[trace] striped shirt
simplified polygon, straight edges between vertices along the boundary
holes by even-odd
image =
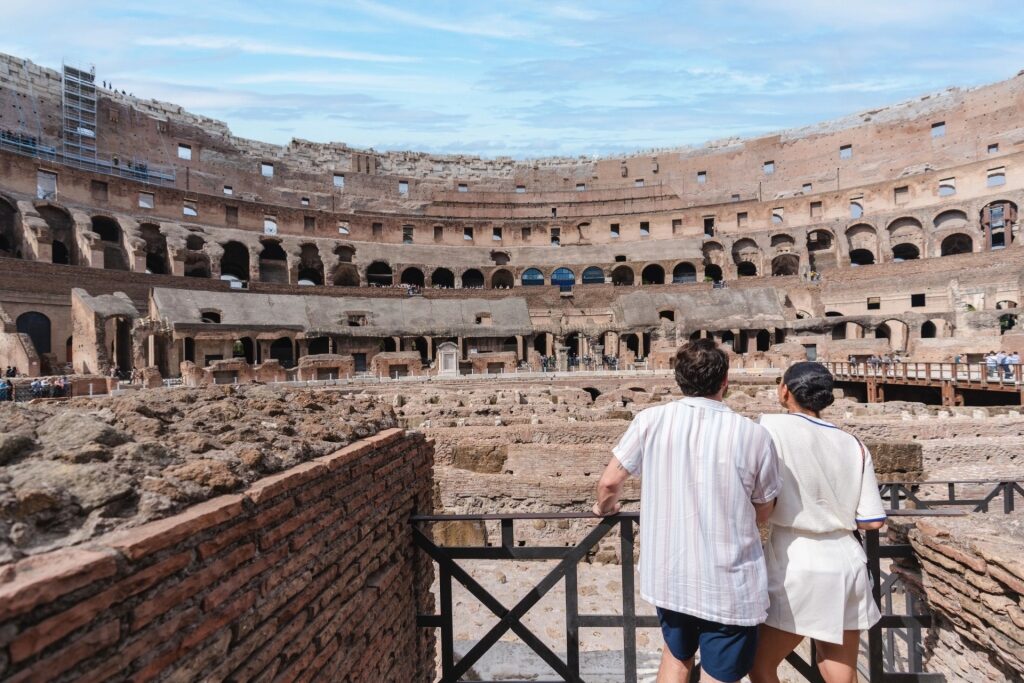
[[[689,397],[639,412],[613,452],[626,471],[641,478],[640,577],[641,597],[657,606],[723,624],[750,626],[765,621],[768,605],[766,568],[752,502],[765,503],[777,497],[780,481],[777,459],[769,433],[756,423],[730,410],[724,403],[709,399]]]

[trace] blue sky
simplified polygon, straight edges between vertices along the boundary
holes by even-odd
[[[671,147],[800,126],[891,103],[953,85],[968,86],[1008,78],[1024,67],[1024,2],[982,0],[765,0],[646,2],[553,0],[400,2],[396,0],[297,1],[181,0],[174,2],[6,0],[0,49],[57,69],[62,61],[96,65],[97,77],[140,96],[170,101],[202,114],[225,120],[235,134],[282,144],[295,137],[367,147],[495,156],[605,155],[656,147]]]

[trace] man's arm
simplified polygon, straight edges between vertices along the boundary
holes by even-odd
[[[761,524],[767,522],[774,510],[777,500],[778,499],[771,499],[773,500],[763,503],[752,503],[755,509],[756,523]]]
[[[592,512],[599,516],[606,516],[618,513],[622,507],[619,501],[624,483],[630,474],[617,458],[613,456],[606,467],[597,486],[597,501],[593,507]]]

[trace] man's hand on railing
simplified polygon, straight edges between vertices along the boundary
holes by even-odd
[[[595,503],[592,509],[594,515],[601,517],[609,516],[617,514],[621,511],[621,503],[616,501],[609,510],[602,510],[600,503]]]

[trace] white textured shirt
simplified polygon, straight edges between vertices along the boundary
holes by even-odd
[[[641,478],[640,551],[640,584],[642,597],[656,606],[724,624],[752,626],[765,620],[768,604],[765,562],[752,503],[764,503],[776,498],[780,484],[777,460],[771,438],[764,428],[728,408],[723,402],[689,397],[637,413],[613,453],[627,471]]]
[[[858,522],[883,521],[886,515],[880,495],[871,455],[856,437],[823,420],[797,413],[762,415],[760,422],[770,433],[780,460],[783,480],[782,490],[770,520],[771,524],[817,534],[856,529]]]

